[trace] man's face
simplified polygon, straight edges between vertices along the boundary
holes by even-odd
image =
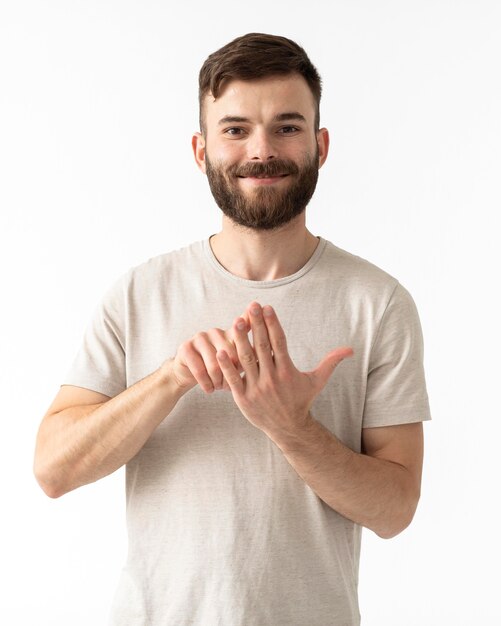
[[[280,227],[302,213],[314,193],[318,177],[318,170],[327,156],[328,134],[324,128],[316,134],[314,128],[315,106],[313,96],[305,80],[298,75],[248,81],[233,80],[226,85],[216,101],[210,94],[205,100],[204,112],[206,135],[195,134],[193,145],[198,164],[207,175],[210,187],[216,202],[226,216],[239,225],[258,230],[267,230]]]

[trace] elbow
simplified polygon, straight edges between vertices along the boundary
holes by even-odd
[[[382,530],[375,530],[375,532],[380,538],[385,539],[392,539],[403,531],[409,524],[401,525],[390,528],[386,528]]]
[[[383,539],[391,539],[395,537],[405,530],[412,523],[419,499],[419,495],[417,495],[408,503],[406,507],[402,509],[399,513],[386,518],[384,526],[373,529],[378,536]]]
[[[52,499],[56,499],[61,497],[65,492],[61,490],[58,490],[50,486],[40,485],[42,489],[47,496]]]
[[[56,499],[60,497],[66,493],[65,491],[53,483],[49,481],[43,479],[39,474],[35,473],[35,477],[39,485],[42,490],[48,497],[52,499]]]
[[[38,483],[42,490],[48,497],[52,499],[56,499],[64,495],[65,491],[61,489],[49,482],[45,481],[35,474],[35,477]]]
[[[56,475],[55,472],[48,471],[43,469],[38,459],[36,457],[33,468],[34,475],[38,484],[44,493],[51,499],[57,499],[63,495],[68,491],[64,489],[59,481],[55,479]]]

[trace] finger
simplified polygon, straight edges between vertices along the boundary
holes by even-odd
[[[235,394],[240,394],[244,388],[244,382],[231,360],[228,354],[223,350],[217,350],[216,357],[223,373],[225,379],[231,392]]]
[[[208,331],[207,334],[210,342],[214,345],[215,351],[220,350],[225,350],[234,364],[238,369],[240,366],[231,328],[227,331],[217,328],[215,328]]]
[[[340,347],[330,352],[324,357],[315,370],[309,373],[309,374],[313,380],[316,387],[319,391],[323,388],[334,371],[341,361],[354,355],[352,347]]]
[[[263,309],[263,318],[265,321],[276,367],[281,367],[293,365],[292,361],[288,352],[286,336],[284,331],[273,308],[269,305],[266,305]]]
[[[248,378],[249,382],[256,381],[259,373],[256,356],[254,350],[249,341],[247,325],[246,326],[245,320],[239,317],[235,321],[233,325],[236,346],[238,357],[247,378]]]
[[[216,389],[222,389],[223,375],[216,357],[216,349],[212,341],[209,337],[208,333],[204,332],[200,332],[195,335],[192,341],[193,348],[201,355],[205,368],[213,386]]]
[[[193,346],[191,342],[183,348],[182,359],[188,368],[190,372],[202,389],[207,393],[212,393],[214,390],[214,386],[205,366],[204,361],[198,351]]]
[[[248,308],[253,339],[254,350],[259,364],[259,371],[267,371],[275,367],[272,356],[272,349],[267,327],[263,317],[262,307],[257,302],[253,302]]]

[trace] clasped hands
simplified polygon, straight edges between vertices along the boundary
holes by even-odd
[[[247,308],[243,316],[237,317],[229,330],[214,329],[198,333],[180,346],[171,364],[173,375],[181,387],[187,390],[198,384],[207,394],[219,390],[230,390],[239,409],[252,424],[271,436],[278,432],[294,433],[307,426],[312,417],[309,411],[314,399],[323,388],[336,367],[343,359],[353,355],[351,347],[341,347],[328,352],[313,371],[301,372],[295,366],[288,352],[285,334],[274,309],[270,305],[262,306],[254,300]],[[251,330],[253,338],[253,346],[248,338]]]

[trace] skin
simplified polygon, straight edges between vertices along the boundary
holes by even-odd
[[[327,158],[329,146],[329,133],[324,127],[316,133],[314,127],[314,100],[307,84],[302,77],[294,75],[290,77],[268,78],[257,81],[231,81],[216,100],[209,95],[205,99],[204,112],[207,134],[195,133],[191,142],[196,162],[202,172],[206,174],[206,154],[213,163],[221,161],[228,164],[265,163],[277,158],[290,159],[299,164],[306,157],[312,157],[318,145],[320,169]],[[214,253],[221,264],[233,274],[252,280],[270,280],[289,275],[299,270],[312,255],[319,240],[308,231],[305,225],[305,212],[287,224],[275,231],[260,231],[242,228],[223,215],[221,232],[213,236],[210,241]],[[251,196],[262,183],[251,178],[239,178],[234,182],[245,193]],[[295,112],[304,116],[305,122],[294,119],[277,123],[272,120],[277,114]],[[228,116],[247,117],[250,121],[246,123],[228,123],[219,125],[218,121]],[[291,185],[291,177],[264,182],[279,189]]]
[[[252,302],[248,309],[253,333],[254,345],[249,342],[247,321],[241,316],[234,323],[235,341],[238,359],[246,376],[242,377],[224,349],[217,350],[216,357],[236,403],[243,414],[252,424],[270,436],[279,438],[282,433],[300,433],[308,424],[311,418],[309,411],[314,399],[324,387],[337,365],[345,358],[354,355],[351,348],[338,348],[327,354],[314,371],[301,373],[295,366],[287,350],[287,340],[274,309],[268,305],[262,307],[256,302]]]
[[[397,535],[411,522],[419,499],[423,451],[422,423],[366,429],[362,430],[362,454],[350,450],[318,422],[310,412],[311,403],[344,358],[356,357],[350,347],[333,347],[311,372],[299,372],[287,352],[287,340],[275,310],[252,301],[228,329],[213,328],[199,332],[179,347],[174,358],[167,359],[159,369],[113,398],[85,389],[63,385],[46,414],[38,432],[34,471],[41,486],[53,498],[107,475],[131,460],[155,429],[168,415],[182,396],[198,384],[205,393],[230,392],[243,417],[266,434],[283,453],[288,462],[323,501],[340,514],[386,538]],[[295,75],[248,81],[230,81],[217,99],[206,96],[204,110],[207,134],[195,133],[191,143],[199,170],[206,174],[207,159],[223,167],[253,163],[261,167],[275,159],[290,159],[299,165],[318,151],[318,166],[322,168],[329,151],[329,135],[327,129],[314,130],[314,98],[303,78]],[[277,229],[263,230],[242,227],[223,215],[222,230],[209,240],[219,264],[235,275],[252,280],[271,280],[290,275],[302,268],[317,247],[319,240],[306,229],[304,212]],[[291,177],[262,180],[236,177],[231,183],[252,199],[263,185],[279,193],[293,182]],[[305,119],[275,121],[278,114],[298,113]],[[247,118],[245,122],[218,124],[226,116]],[[254,346],[249,341],[250,330],[254,338]]]

